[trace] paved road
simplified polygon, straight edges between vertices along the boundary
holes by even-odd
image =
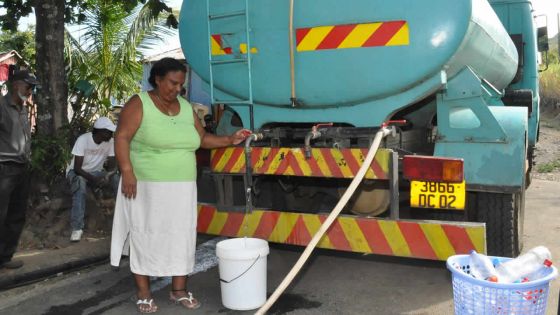
[[[305,269],[268,314],[452,314],[452,292],[449,273],[442,262],[395,258],[370,255],[366,256],[325,251],[315,253]],[[70,314],[135,314],[135,307],[131,300],[133,292],[133,283],[126,267],[114,272],[106,265],[0,293],[0,314],[47,314],[51,315]],[[524,241],[527,249],[542,244],[550,248],[556,261],[560,261],[560,242],[558,238],[560,230],[560,183],[536,180],[528,191]],[[188,314],[249,314],[253,312],[238,312],[227,310],[221,305],[218,272],[216,267],[200,273],[191,278],[189,286],[202,302],[203,307]],[[270,293],[289,270],[298,257],[301,249],[272,246],[268,261],[268,286]],[[163,288],[154,293],[160,307],[158,314],[183,314],[184,310],[167,302],[167,289],[163,280],[156,280],[156,285]],[[556,280],[552,286],[547,314],[557,314],[560,280]]]

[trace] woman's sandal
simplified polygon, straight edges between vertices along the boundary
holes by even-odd
[[[158,309],[157,305],[154,302],[152,298],[148,299],[148,298],[144,299],[138,299],[136,303],[138,311],[138,312],[143,313],[155,313]]]
[[[201,305],[201,304],[197,299],[193,297],[192,293],[187,291],[184,289],[177,289],[179,290],[172,289],[170,293],[170,301],[176,304],[177,305],[181,305],[188,309],[195,310],[193,309],[198,309]],[[188,295],[188,297],[185,296],[181,297],[177,297],[172,293],[174,292],[186,292]]]

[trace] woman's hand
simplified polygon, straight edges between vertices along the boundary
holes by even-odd
[[[135,199],[137,192],[137,180],[133,172],[133,171],[122,172],[122,184],[121,188],[122,192],[126,198],[131,199]]]
[[[244,141],[247,137],[251,135],[252,133],[250,130],[246,129],[241,129],[237,131],[232,135],[230,136],[233,145],[236,145]]]

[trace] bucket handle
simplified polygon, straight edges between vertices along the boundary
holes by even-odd
[[[261,256],[260,253],[258,256],[248,268],[242,273],[236,277],[231,280],[228,281],[221,278],[220,277],[220,282],[229,283],[234,282],[232,281],[236,280],[242,276],[246,273],[254,266]]]

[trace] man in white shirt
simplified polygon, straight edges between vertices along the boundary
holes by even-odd
[[[73,203],[71,211],[71,225],[72,231],[70,240],[74,242],[80,241],[83,232],[87,187],[88,185],[93,188],[102,187],[110,183],[113,184],[114,193],[116,193],[119,179],[114,172],[107,173],[103,168],[105,161],[108,160],[108,169],[115,169],[115,166],[113,134],[116,128],[112,121],[106,117],[101,117],[94,122],[93,131],[81,135],[76,141],[72,150],[73,158],[67,169],[67,178],[70,184],[73,197]]]

